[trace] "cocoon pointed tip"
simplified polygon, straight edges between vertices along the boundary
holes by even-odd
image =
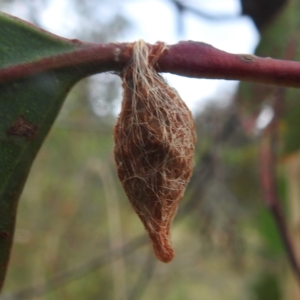
[[[174,256],[174,251],[171,245],[170,244],[169,235],[167,235],[163,232],[158,232],[160,233],[149,233],[149,236],[152,242],[153,249],[156,256],[159,260],[165,263],[167,263],[173,260]]]

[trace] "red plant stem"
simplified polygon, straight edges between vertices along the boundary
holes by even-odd
[[[158,60],[157,67],[160,72],[167,72],[183,76],[198,78],[224,79],[231,80],[241,80],[290,87],[300,87],[300,62],[257,57],[252,55],[242,54],[231,54],[217,49],[208,44],[190,41],[186,41],[174,45],[170,45],[167,51]],[[48,70],[66,67],[84,67],[89,68],[89,74],[110,71],[121,71],[130,57],[132,47],[132,43],[120,43],[102,44],[84,43],[76,42],[82,45],[81,49],[63,54],[53,56],[17,65],[8,66],[0,70],[0,82],[17,79]]]
[[[260,154],[261,181],[264,197],[264,201],[271,213],[275,222],[282,240],[288,259],[298,281],[300,284],[300,267],[296,257],[295,251],[287,229],[286,221],[283,214],[280,200],[277,192],[275,175],[276,173],[276,159],[274,151],[274,147],[272,145],[272,138],[270,135],[263,137],[261,145]]]

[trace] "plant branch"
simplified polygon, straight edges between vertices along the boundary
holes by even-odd
[[[245,54],[231,54],[217,49],[208,44],[190,41],[186,41],[174,45],[170,45],[168,49],[160,58],[157,63],[157,69],[161,72],[166,72],[188,77],[233,80],[239,80],[290,87],[300,87],[300,62],[257,57],[257,56]],[[70,43],[78,43],[83,46],[78,50],[48,57],[42,59],[21,64],[8,66],[4,68],[0,69],[0,82],[5,82],[26,77],[44,71],[65,68],[82,68],[87,76],[101,72],[120,72],[130,58],[133,43],[120,43],[102,44],[84,43],[69,40]]]
[[[298,281],[300,284],[300,267],[296,257],[295,251],[291,240],[288,231],[285,219],[282,210],[281,204],[277,190],[275,174],[276,174],[275,168],[276,166],[276,158],[274,152],[274,147],[272,147],[272,138],[269,134],[268,136],[263,137],[261,145],[260,153],[261,181],[264,197],[264,201],[271,213],[275,222],[282,240],[288,259]]]

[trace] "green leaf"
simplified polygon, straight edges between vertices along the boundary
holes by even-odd
[[[26,62],[36,61],[37,60],[54,55],[65,53],[80,48],[76,46],[68,40],[54,35],[40,29],[15,17],[0,13],[0,30],[1,36],[0,59],[0,64],[1,68]]]
[[[18,200],[35,157],[54,121],[70,88],[79,80],[88,75],[88,70],[76,67],[64,68],[46,71],[17,80],[0,83],[0,179],[0,287],[2,287],[9,258],[13,237]],[[85,46],[83,43],[71,41],[50,34],[16,18],[0,13],[0,69],[10,66],[40,61],[50,57],[75,51]],[[47,174],[40,174],[40,176],[47,176]]]

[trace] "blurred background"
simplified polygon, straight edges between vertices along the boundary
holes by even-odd
[[[193,112],[197,126],[198,140],[194,173],[180,206],[172,228],[172,238],[176,258],[168,265],[155,260],[151,245],[140,221],[133,211],[117,178],[113,155],[113,128],[120,106],[122,95],[120,78],[113,74],[101,74],[83,80],[74,87],[67,99],[58,118],[37,157],[20,201],[14,245],[2,299],[91,299],[132,300],[164,299],[169,300],[224,299],[259,300],[300,299],[300,294],[274,221],[265,203],[266,194],[260,178],[261,170],[262,145],[268,145],[273,158],[273,172],[276,179],[276,190],[281,199],[296,254],[300,255],[300,217],[299,198],[300,194],[299,151],[300,106],[298,90],[231,81],[194,79],[165,74],[170,85],[176,88]],[[300,0],[107,0],[0,0],[0,9],[61,36],[102,43],[132,41],[142,39],[152,43],[160,40],[170,44],[183,40],[203,41],[223,50],[234,53],[255,53],[260,56],[294,60],[299,60]]]

